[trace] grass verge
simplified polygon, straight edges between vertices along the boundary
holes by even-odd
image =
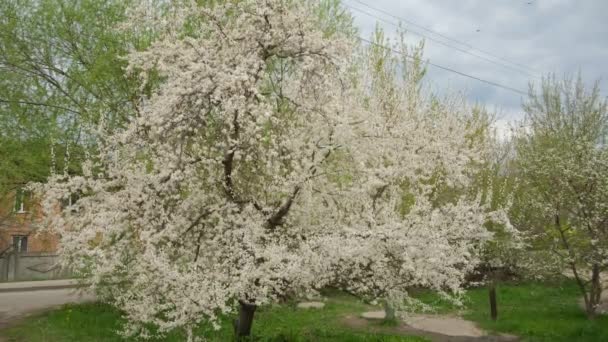
[[[255,315],[253,331],[254,335],[253,341],[284,342],[326,341],[381,342],[423,342],[428,340],[416,337],[354,331],[341,325],[340,319],[346,315],[359,313],[368,309],[366,305],[349,296],[333,294],[323,309],[298,309],[293,305],[285,305],[260,308]],[[26,341],[30,342],[109,341],[126,341],[117,333],[123,321],[119,311],[107,305],[96,303],[76,305],[67,305],[60,309],[26,319],[15,327],[2,331],[7,341],[16,342]],[[211,341],[229,341],[234,340],[232,329],[232,319],[228,317],[222,322],[221,330],[215,331],[201,327],[197,333]],[[185,337],[182,331],[176,331],[163,338],[154,341],[184,341]]]
[[[479,326],[487,331],[512,334],[521,336],[523,341],[546,342],[591,342],[608,341],[608,316],[601,316],[594,320],[590,321],[579,306],[578,302],[581,295],[575,283],[569,280],[558,281],[560,282],[542,283],[500,284],[497,289],[499,319],[493,322],[490,318],[487,288],[478,288],[470,290],[466,295],[464,308],[457,308],[442,300],[432,293],[424,292],[417,296],[425,302],[435,304],[439,313],[458,313],[464,318],[477,322]]]
[[[507,333],[521,336],[523,341],[546,342],[569,342],[574,341],[587,342],[608,341],[608,316],[602,316],[592,321],[588,320],[578,304],[580,296],[578,289],[572,281],[552,283],[501,284],[497,287],[499,318],[493,322],[489,317],[488,294],[485,288],[472,289],[465,295],[465,308],[458,308],[428,292],[417,293],[416,297],[436,307],[438,313],[458,314],[477,323],[482,328],[493,333]],[[354,331],[339,323],[342,317],[373,309],[354,298],[343,294],[331,293],[324,309],[297,309],[293,304],[260,308],[256,314],[253,328],[256,341],[280,342],[331,341],[379,341],[422,342],[424,338]],[[71,341],[125,341],[117,333],[123,321],[119,312],[110,306],[95,303],[80,305],[69,305],[57,310],[26,319],[17,326],[1,332],[10,341],[46,342]],[[201,327],[197,334],[213,341],[233,341],[231,318],[226,317],[219,332]],[[159,341],[184,341],[185,337],[181,331],[175,331]]]

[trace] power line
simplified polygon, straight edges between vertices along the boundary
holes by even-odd
[[[500,88],[522,95],[527,96],[528,92],[492,81],[491,81],[456,70],[452,68],[443,66],[438,64],[427,61],[427,64],[436,68],[453,73],[457,74],[464,77],[468,78]],[[416,59],[412,56],[404,53],[388,46],[383,45],[361,37],[357,37],[362,41],[370,45],[376,46],[387,50],[393,53],[404,56],[409,59],[413,60]]]
[[[538,74],[538,71],[523,64],[513,62],[503,57],[494,54],[488,51],[475,47],[470,44],[448,36],[404,18],[400,17],[380,8],[372,6],[359,0],[351,0],[357,3],[368,8],[391,17],[397,20],[407,23],[412,26],[419,28],[425,31],[450,41],[466,47],[466,48],[477,51],[517,67],[528,71],[529,73]],[[446,44],[420,33],[416,33],[439,43],[447,46]],[[357,9],[360,13],[364,11]],[[365,14],[373,16],[372,14],[367,13]],[[450,46],[449,47],[457,49],[456,47]],[[480,56],[474,55],[480,58],[484,58]],[[346,5],[346,7],[353,8],[347,5]],[[390,24],[394,25],[396,24],[392,23]],[[463,51],[461,48],[459,51]],[[466,52],[470,54],[470,51]]]
[[[430,33],[464,46],[470,49],[475,50],[492,57],[503,61],[510,64],[514,65],[532,72],[537,73],[538,71],[525,65],[519,63],[513,62],[503,57],[494,54],[488,51],[478,48],[476,48],[470,44],[454,38],[448,36],[424,26],[418,24],[412,21],[402,17],[397,16],[385,10],[370,5],[359,0],[351,0],[356,2],[361,5],[378,12],[382,13],[400,21],[406,22],[408,24],[419,28]]]
[[[488,62],[510,70],[518,72],[535,78],[539,78],[540,77],[529,72],[496,61],[477,54],[471,53],[471,52],[453,45],[451,45],[441,41],[425,35],[416,31],[410,29],[407,31],[417,35],[424,38],[428,39],[437,43],[445,46],[459,51],[466,54],[479,58]],[[374,15],[368,12],[352,6],[346,5],[346,7],[359,12],[396,27],[399,27],[399,25],[380,17]]]

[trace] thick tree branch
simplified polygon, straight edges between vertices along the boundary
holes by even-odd
[[[282,224],[284,218],[289,212],[294,200],[302,188],[299,185],[294,188],[294,190],[288,198],[278,209],[267,221],[267,228],[273,229]]]

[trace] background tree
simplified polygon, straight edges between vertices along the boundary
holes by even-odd
[[[503,140],[497,136],[496,131],[493,127],[495,116],[482,107],[475,107],[473,116],[476,129],[469,137],[471,143],[486,145],[485,153],[481,162],[471,165],[471,171],[473,175],[473,184],[468,190],[472,195],[481,194],[480,201],[488,206],[489,211],[504,211],[508,213],[512,210],[512,200],[517,181],[513,169],[513,145],[509,139]],[[471,279],[487,283],[488,288],[491,319],[496,320],[498,316],[498,302],[496,290],[499,283],[508,277],[521,276],[527,271],[523,256],[524,252],[524,245],[521,234],[511,224],[509,220],[501,222],[489,221],[485,223],[486,228],[493,234],[492,238],[485,243],[481,255],[481,261]]]
[[[524,107],[526,114],[525,126],[518,132],[516,143],[518,166],[517,172],[522,190],[517,194],[520,208],[527,207],[513,219],[537,236],[536,245],[552,251],[558,262],[565,264],[573,274],[583,294],[587,314],[591,319],[595,316],[602,290],[600,275],[608,266],[608,148],[606,141],[608,130],[608,112],[605,100],[600,99],[598,83],[590,90],[586,90],[580,77],[574,80],[567,78],[561,81],[552,76],[544,80],[538,92],[531,86],[529,98]]]
[[[118,32],[114,27],[124,20],[128,2],[120,1],[81,0],[73,1],[22,0],[9,0],[0,2],[0,132],[0,196],[4,198],[11,197],[29,182],[42,182],[53,172],[78,173],[86,150],[90,152],[94,145],[93,132],[87,127],[98,123],[103,114],[107,128],[124,126],[129,117],[133,115],[139,91],[135,79],[125,76],[123,69],[127,62],[121,58],[130,49],[147,45],[149,39],[145,36]]]
[[[465,277],[479,262],[478,248],[491,236],[484,227],[485,221],[502,221],[506,217],[500,210],[492,211],[480,202],[478,196],[468,196],[473,180],[470,165],[481,161],[486,145],[475,143],[468,138],[482,122],[459,97],[439,99],[425,89],[422,82],[426,70],[422,55],[423,45],[407,46],[403,33],[393,46],[380,30],[376,30],[369,47],[363,47],[355,68],[357,86],[349,99],[351,137],[345,148],[332,155],[327,167],[336,163],[341,169],[334,181],[338,183],[338,201],[311,214],[312,218],[334,215],[345,229],[339,236],[340,241],[327,245],[332,248],[327,259],[336,261],[332,266],[335,286],[370,300],[382,300],[388,319],[393,319],[396,311],[404,311],[414,300],[408,296],[409,290],[416,287],[429,288],[453,299],[461,293]]]

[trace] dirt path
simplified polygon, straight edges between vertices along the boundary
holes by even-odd
[[[408,320],[409,324],[403,323],[397,326],[391,327],[383,326],[379,325],[380,320],[371,320],[352,315],[348,315],[341,320],[343,324],[354,329],[381,333],[381,332],[406,335],[413,335],[427,338],[434,342],[510,342],[519,341],[519,337],[507,335],[498,335],[500,336],[487,335],[474,324],[474,323],[455,316],[425,315],[413,315]]]

